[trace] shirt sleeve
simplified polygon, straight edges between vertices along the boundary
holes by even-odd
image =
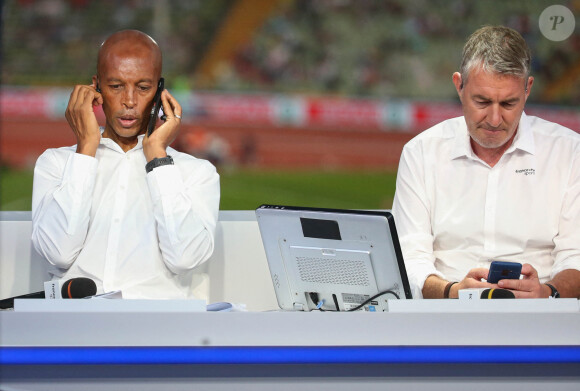
[[[419,146],[414,144],[414,150],[406,146],[403,151],[398,168],[396,184],[396,191],[393,206],[393,213],[410,284],[412,288],[413,298],[422,298],[422,290],[426,278],[431,275],[436,275],[445,278],[435,267],[435,257],[433,253],[433,237],[431,225],[431,204],[428,199],[425,182],[425,168],[420,154],[416,150]]]
[[[72,265],[82,248],[87,234],[90,217],[90,209],[95,182],[98,162],[94,157],[78,154],[71,150],[46,150],[37,161],[34,172],[32,206],[32,242],[36,250],[53,265],[59,268],[67,269]]]
[[[551,273],[551,278],[563,270],[570,269],[580,270],[580,151],[577,147],[570,168],[571,175],[564,194],[558,229],[558,233],[554,239],[554,263]]]
[[[213,252],[220,197],[219,177],[214,166],[207,161],[197,159],[189,161],[178,162],[174,165],[159,166],[147,174],[147,180],[153,203],[154,214],[157,225],[159,244],[165,264],[173,272],[177,274],[192,269],[209,258]]]

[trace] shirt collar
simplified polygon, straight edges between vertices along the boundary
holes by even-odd
[[[111,149],[125,153],[119,145],[111,139],[109,138],[102,137],[102,133],[103,133],[105,129],[104,127],[100,127],[101,137],[100,144]],[[143,147],[143,139],[145,135],[146,134],[142,134],[137,136],[137,144],[130,150],[135,150],[142,149]]]
[[[505,153],[513,152],[514,150],[518,149],[531,154],[535,154],[535,145],[530,123],[529,119],[523,111],[522,113],[519,124],[517,133],[512,144]]]
[[[522,112],[516,135],[512,144],[505,153],[510,153],[518,149],[531,154],[535,154],[535,144],[529,120],[525,112]],[[455,143],[451,155],[451,160],[461,157],[477,158],[471,147],[469,132],[468,133],[466,122],[463,121],[455,138]]]
[[[455,140],[454,146],[451,152],[451,160],[461,157],[468,157],[473,158],[474,155],[470,143],[470,138],[464,116],[463,117],[456,135]]]

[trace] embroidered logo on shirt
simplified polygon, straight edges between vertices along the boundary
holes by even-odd
[[[530,175],[535,175],[535,169],[531,168],[527,168],[529,169],[523,169],[515,170],[515,173],[518,174],[523,174],[527,176]]]

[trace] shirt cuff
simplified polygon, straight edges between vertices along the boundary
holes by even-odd
[[[182,192],[185,188],[179,168],[175,165],[166,165],[157,167],[146,175],[152,199],[155,202],[164,196],[178,194]]]
[[[571,257],[567,259],[556,263],[552,268],[550,275],[550,279],[552,279],[559,273],[565,270],[571,269],[580,271],[580,258],[578,257]]]
[[[438,276],[443,279],[446,277],[440,272],[435,269],[434,265],[430,261],[426,260],[406,260],[405,262],[410,285],[412,290],[413,298],[418,299],[423,298],[422,294],[422,290],[424,286],[425,281],[430,275],[434,275]]]
[[[184,216],[176,216],[176,212],[184,209],[179,207],[180,204],[175,197],[185,192],[185,185],[181,176],[181,173],[178,167],[174,165],[163,165],[155,168],[146,176],[154,208],[157,209],[156,215],[164,220],[164,226],[171,243],[175,244],[179,242],[178,227],[178,221]]]
[[[64,180],[71,178],[83,179],[87,177],[87,173],[91,173],[90,174],[95,176],[98,165],[98,162],[96,158],[91,156],[77,153],[73,153],[69,158],[66,164],[63,177]]]

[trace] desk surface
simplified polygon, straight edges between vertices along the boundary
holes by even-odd
[[[209,312],[187,313],[32,313],[4,311],[0,313],[0,345],[6,347],[33,346],[38,347],[65,346],[191,346],[345,346],[519,346],[523,345],[566,346],[580,346],[580,312],[544,313],[378,313],[358,312],[354,313],[242,312],[213,313]]]

